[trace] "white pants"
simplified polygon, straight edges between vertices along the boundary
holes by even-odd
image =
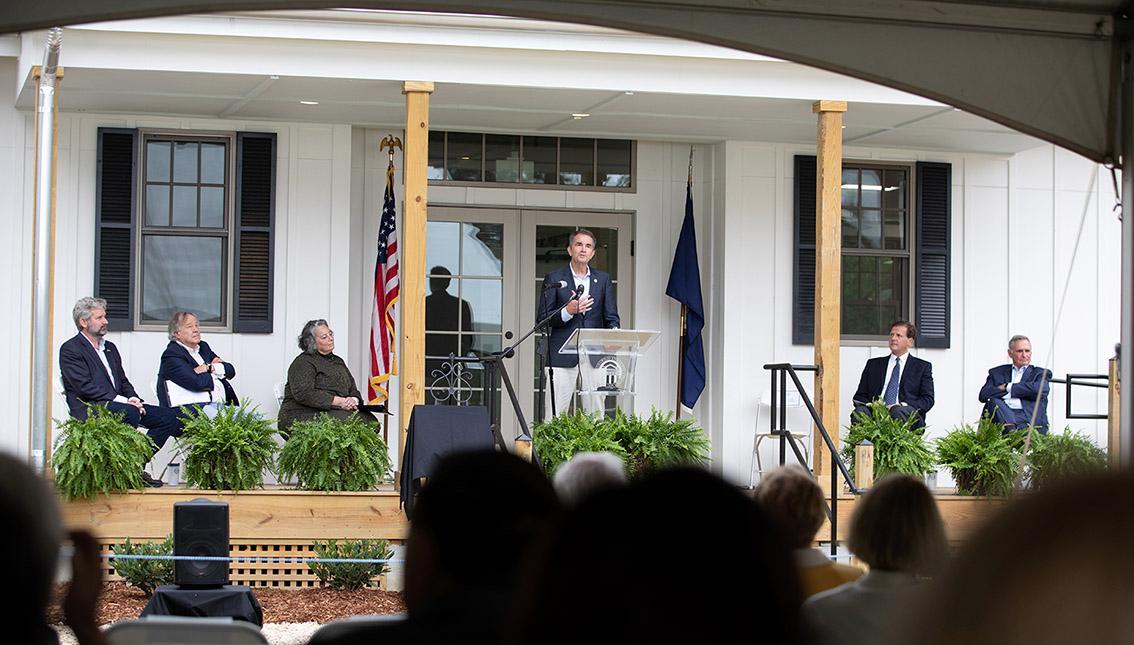
[[[570,405],[573,400],[578,384],[579,372],[577,367],[548,367],[547,370],[554,371],[554,404],[554,415],[560,415],[569,412]],[[545,376],[545,419],[550,419],[553,414],[550,380]]]

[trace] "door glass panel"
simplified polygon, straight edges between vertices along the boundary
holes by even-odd
[[[432,274],[443,274],[451,275],[459,273],[459,262],[461,225],[456,222],[427,221],[426,262],[427,270]],[[445,272],[438,272],[437,267],[445,268]]]
[[[502,315],[503,282],[497,279],[461,278],[460,285],[461,305],[462,309],[460,327],[463,331],[488,332],[501,333]]]
[[[502,276],[504,257],[503,225],[494,223],[466,223],[462,225],[461,273],[465,275],[478,276]]]

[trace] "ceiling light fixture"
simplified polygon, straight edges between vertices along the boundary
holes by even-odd
[[[270,81],[271,80],[279,80],[280,77],[277,75],[273,75],[275,74],[269,76]]]
[[[319,101],[301,100],[299,102],[304,105],[319,105]]]
[[[571,115],[573,119],[578,120],[589,117],[591,115],[588,113],[572,113]]]

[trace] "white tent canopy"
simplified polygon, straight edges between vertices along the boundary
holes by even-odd
[[[570,0],[340,0],[58,0],[48,3],[9,3],[0,17],[0,34],[107,20],[217,11],[326,8],[343,7],[501,15],[604,26],[711,43],[806,64],[918,94],[974,113],[1103,163],[1119,165],[1125,151],[1134,150],[1134,129],[1124,116],[1134,115],[1134,93],[1129,64],[1131,32],[1127,1],[1107,0],[771,0]],[[1134,284],[1134,222],[1126,217],[1123,227],[1122,344],[1134,347],[1130,299]],[[1134,398],[1126,388],[1121,407],[1124,463],[1130,463]],[[1125,202],[1134,191],[1133,173],[1124,173],[1122,191]],[[1129,359],[1122,366],[1123,381],[1134,381]]]

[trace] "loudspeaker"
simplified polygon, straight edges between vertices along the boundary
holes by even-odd
[[[210,501],[206,499],[198,499],[187,502],[174,503],[174,554],[178,556],[202,556],[229,557],[229,511],[227,503]],[[228,584],[228,561],[206,560],[175,560],[174,582],[181,587],[215,587]]]

